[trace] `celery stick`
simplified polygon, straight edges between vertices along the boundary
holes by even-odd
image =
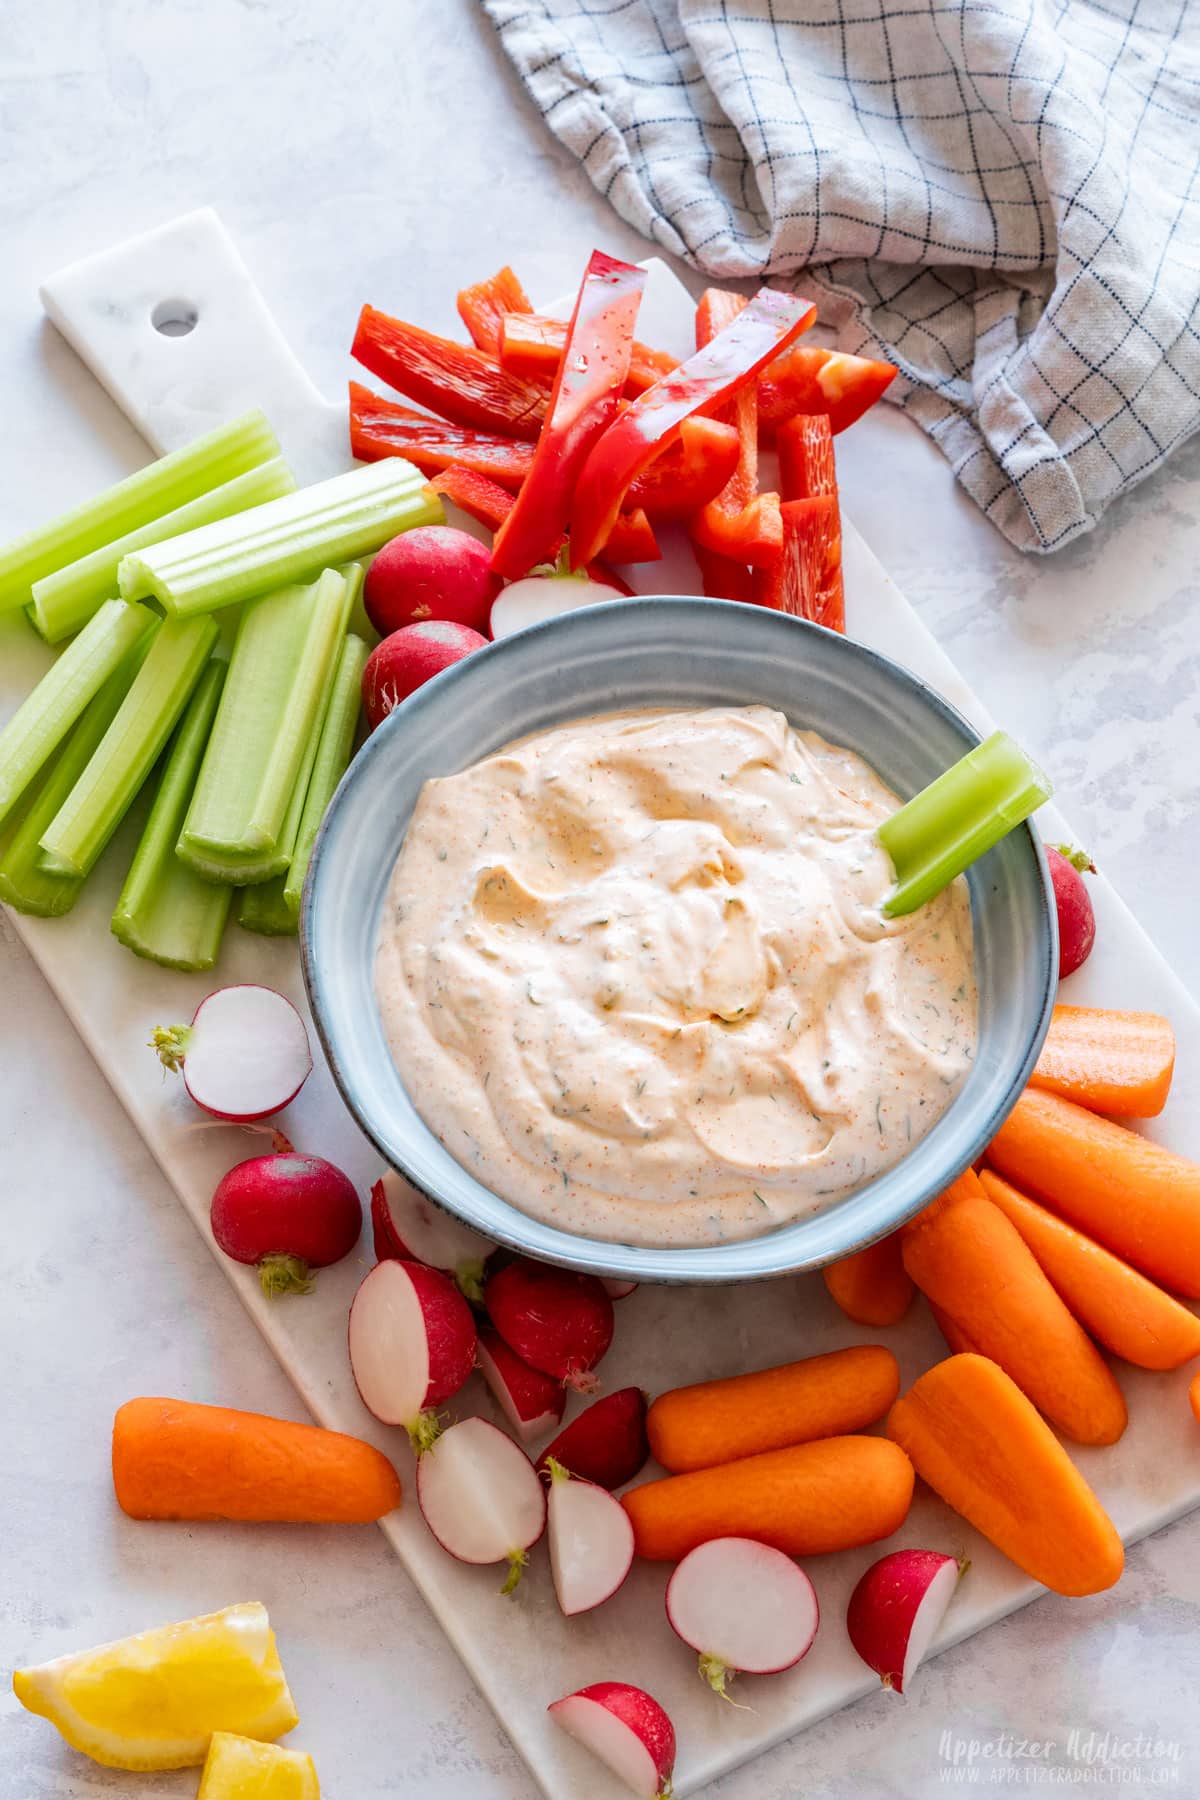
[[[102,606],[78,637],[68,646],[0,733],[0,822],[92,700],[141,637],[160,623],[151,609],[113,599]]]
[[[118,711],[149,648],[154,634],[146,633],[96,695],[68,737],[24,794],[0,833],[0,898],[21,912],[54,918],[69,912],[82,890],[83,878],[73,875],[52,875],[40,866],[42,835],[70,793]]]
[[[286,904],[284,890],[286,875],[282,874],[268,882],[243,888],[237,921],[244,929],[266,936],[296,936],[298,923]]]
[[[281,454],[278,442],[262,411],[254,410],[200,437],[191,444],[156,461],[92,499],[23,535],[0,550],[0,612],[29,603],[33,583],[194,499],[198,495]]]
[[[350,761],[360,711],[362,674],[369,652],[364,640],[352,635],[346,638],[339,657],[336,675],[307,792],[303,817],[284,888],[284,901],[294,921],[299,917],[303,885],[320,824],[341,778]]]
[[[79,631],[105,599],[117,593],[117,569],[123,557],[135,550],[294,492],[296,484],[285,460],[277,456],[228,480],[171,511],[33,583],[31,604],[25,610],[40,635],[51,645]]]
[[[347,611],[347,578],[337,570],[328,570],[311,586],[287,588],[249,603],[243,615],[219,712],[177,848],[181,857],[197,874],[242,885],[269,880],[286,869],[290,854],[282,839],[290,800],[303,762],[306,742],[314,729],[329,665],[335,660]]]
[[[210,524],[127,556],[120,565],[119,586],[125,599],[155,596],[169,616],[187,617],[275,591],[286,584],[312,579],[324,568],[376,550],[404,529],[443,521],[443,508],[418,470],[400,458],[386,458],[228,519]]]
[[[226,673],[226,664],[211,659],[204,669],[171,746],[151,811],[114,913],[111,928],[117,939],[138,955],[169,968],[197,972],[211,968],[216,960],[232,897],[232,888],[204,881],[182,863],[176,854],[176,843],[212,727]]]
[[[78,782],[41,838],[45,866],[87,876],[152,769],[186,705],[220,632],[212,619],[202,618],[183,622],[167,620],[160,625],[151,648],[117,714]]]

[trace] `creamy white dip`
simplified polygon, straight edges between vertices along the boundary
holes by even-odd
[[[762,706],[592,718],[524,740],[453,777],[426,783],[390,882],[376,967],[377,1000],[399,1074],[421,1115],[452,1154],[491,1189],[537,1218],[581,1234],[643,1245],[702,1245],[759,1234],[826,1206],[896,1163],[945,1111],[967,1074],[975,1048],[976,1004],[969,898],[962,879],[912,916],[888,921],[880,910],[894,875],[873,831],[900,803],[864,761]]]

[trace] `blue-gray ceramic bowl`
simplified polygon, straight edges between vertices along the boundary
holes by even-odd
[[[517,737],[608,710],[763,703],[859,754],[903,797],[911,796],[980,740],[968,722],[911,673],[845,637],[768,610],[720,601],[665,597],[604,604],[558,617],[474,653],[418,690],[376,730],[345,776],[323,823],[306,884],[300,931],[304,973],[316,1024],[337,1084],[351,1112],[386,1160],[453,1214],[504,1245],[568,1267],[641,1281],[740,1281],[820,1266],[865,1246],[909,1218],[978,1156],[1014,1104],[1032,1068],[1048,1026],[1058,973],[1055,914],[1041,844],[1027,825],[1009,835],[969,871],[980,1010],[977,1057],[964,1087],[936,1126],[891,1170],[828,1209],[760,1237],[703,1248],[648,1248],[586,1238],[541,1223],[486,1188],[448,1153],[420,1117],[392,1062],[374,995],[373,970],[384,894],[412,810],[425,779],[459,771]]]

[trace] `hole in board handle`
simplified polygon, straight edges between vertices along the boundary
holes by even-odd
[[[154,306],[149,320],[157,332],[168,337],[181,337],[191,334],[198,322],[198,312],[194,304],[182,299],[174,298],[160,301]]]

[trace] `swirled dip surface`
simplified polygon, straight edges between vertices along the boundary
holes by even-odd
[[[534,736],[422,791],[391,880],[377,958],[377,997],[397,1068],[419,1112],[452,1154],[487,1186],[527,1212],[571,1231],[643,1245],[702,1245],[761,1233],[827,1205],[896,1162],[946,1110],[968,1071],[976,1038],[976,1003],[968,893],[962,880],[910,917],[886,921],[880,909],[894,877],[873,830],[900,802],[861,759],[763,707],[598,717]]]

